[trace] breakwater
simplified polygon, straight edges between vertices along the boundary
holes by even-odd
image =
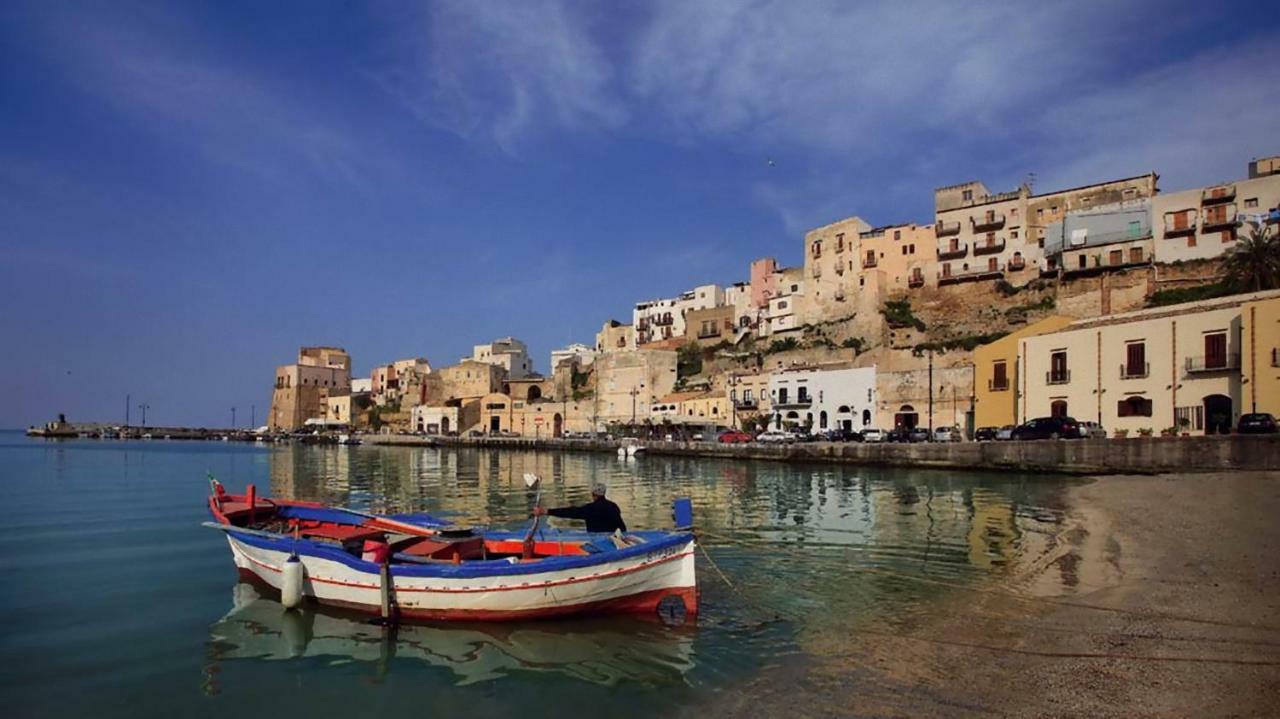
[[[1114,474],[1152,474],[1168,472],[1212,472],[1236,470],[1280,470],[1280,435],[1256,436],[1229,435],[1198,437],[1146,437],[1119,439],[1064,440],[898,444],[894,443],[834,443],[822,442],[781,445],[742,444],[731,445],[708,442],[642,441],[646,452],[660,455],[923,468],[1099,475]],[[494,437],[425,437],[409,435],[366,435],[362,439],[368,444],[458,446],[616,453],[619,443],[612,440],[506,438]]]

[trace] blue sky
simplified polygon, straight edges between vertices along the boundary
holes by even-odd
[[[1280,152],[1280,90],[1274,41],[1280,21],[1260,3],[646,2],[206,3],[42,2],[0,4],[0,427],[26,426],[64,411],[74,419],[120,421],[127,392],[160,424],[226,424],[233,404],[246,424],[251,404],[265,417],[274,365],[290,362],[300,344],[341,343],[362,375],[375,363],[422,354],[439,366],[455,361],[475,343],[511,333],[526,339],[544,371],[551,348],[592,336],[609,317],[627,318],[632,303],[702,283],[744,280],[750,259],[764,254],[799,263],[804,230],[856,213],[873,223],[931,220],[933,187],[978,178],[995,190],[1011,189],[1031,172],[1042,190],[1156,170],[1164,191],[1240,177],[1251,157]]]

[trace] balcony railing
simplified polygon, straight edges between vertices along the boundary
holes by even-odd
[[[1007,377],[1002,379],[990,379],[988,382],[988,387],[989,391],[1008,391],[1010,386],[1008,378]]]
[[[812,399],[809,395],[777,402],[774,406],[779,409],[806,408],[812,406]]]
[[[968,254],[968,243],[960,243],[955,248],[939,249],[937,255],[939,260],[947,260],[963,258]]]
[[[734,402],[734,407],[740,410],[748,410],[755,409],[758,407],[758,403],[755,399],[750,400],[742,399]]]
[[[1149,363],[1144,363],[1140,365],[1127,363],[1120,366],[1120,379],[1124,380],[1131,379],[1145,378],[1149,376]]]
[[[1046,384],[1053,385],[1069,384],[1071,375],[1070,370],[1064,370],[1054,371],[1052,370],[1046,373]]]
[[[948,275],[940,272],[938,275],[938,281],[939,285],[955,284],[970,281],[976,281],[992,279],[999,279],[1003,277],[1004,271],[1002,267],[997,267],[996,269],[984,268],[958,273],[953,273]]]
[[[979,218],[971,218],[971,223],[974,231],[981,231],[993,229],[998,229],[1004,225],[1006,216],[1002,213],[991,213]]]
[[[1234,184],[1228,184],[1215,187],[1207,188],[1202,192],[1202,204],[1212,204],[1230,201],[1234,199],[1236,195],[1236,189]]]
[[[1002,252],[1005,249],[1006,245],[1004,238],[994,242],[975,243],[973,246],[973,254],[976,256],[986,254],[990,254]]]
[[[961,225],[960,221],[946,222],[938,221],[935,226],[935,232],[937,236],[948,236],[960,233]]]
[[[1186,357],[1185,362],[1185,369],[1187,373],[1197,373],[1236,370],[1240,368],[1241,355],[1237,353],[1223,355]]]
[[[923,276],[913,276],[908,279],[908,288],[916,288],[923,287],[925,283],[925,280]]]
[[[1173,236],[1194,234],[1197,230],[1197,224],[1196,217],[1187,213],[1179,213],[1171,215],[1165,215],[1164,220],[1164,232],[1165,236]],[[1181,222],[1177,221],[1181,218],[1185,218]]]
[[[1203,213],[1201,221],[1202,226],[1206,231],[1211,229],[1234,226],[1238,223],[1236,209],[1234,205],[1227,205],[1206,209]]]

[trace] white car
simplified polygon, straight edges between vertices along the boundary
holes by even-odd
[[[1015,427],[1011,425],[1006,425],[998,430],[996,434],[996,440],[1001,441],[1009,441],[1013,439],[1012,435]]]
[[[763,443],[775,443],[782,444],[795,442],[795,437],[791,432],[784,430],[771,429],[761,433],[756,438],[757,441]]]
[[[882,430],[874,428],[869,428],[861,431],[861,434],[864,442],[873,443],[880,443],[885,441],[885,436]]]
[[[960,430],[955,427],[940,427],[935,428],[933,441],[938,442],[958,442],[962,440],[962,436]]]
[[[1082,438],[1091,439],[1096,438],[1107,439],[1107,432],[1099,423],[1090,421],[1081,421],[1079,424],[1079,430]]]

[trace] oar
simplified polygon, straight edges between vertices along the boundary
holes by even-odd
[[[522,543],[524,559],[529,559],[533,558],[534,552],[534,547],[533,536],[538,527],[541,516],[535,512],[533,521]],[[540,505],[540,477],[532,473],[524,473],[523,478],[528,489],[536,489],[534,505],[535,509]]]

